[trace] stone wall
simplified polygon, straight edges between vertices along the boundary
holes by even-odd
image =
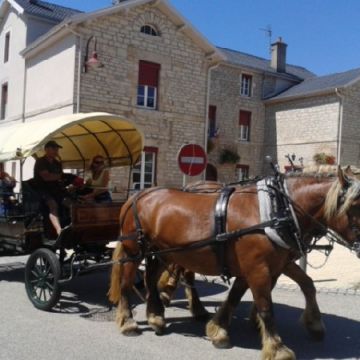
[[[265,148],[265,154],[271,155],[274,161],[279,163],[282,172],[285,165],[289,165],[288,161],[284,156],[288,154],[295,154],[297,158],[303,157],[305,165],[312,163],[314,154],[322,152],[336,157],[337,153],[338,122],[339,116],[339,96],[333,95],[304,98],[280,103],[267,103],[266,107]]]
[[[184,34],[162,13],[157,9],[148,5],[143,5],[130,10],[95,20],[78,29],[88,38],[93,35],[97,38],[98,59],[104,64],[103,68],[82,73],[80,86],[81,92],[80,111],[105,111],[122,115],[135,122],[144,133],[146,146],[158,147],[157,184],[162,185],[178,186],[182,184],[182,175],[178,168],[176,158],[181,145],[192,142],[204,145],[206,91],[207,87],[207,64],[204,52],[189,38]],[[138,75],[138,65],[140,60],[144,60],[161,64],[159,80],[158,109],[154,110],[140,108],[136,106]],[[146,24],[152,24],[159,32],[160,36],[152,36],[141,33],[139,28]],[[119,187],[126,179],[120,179],[121,170],[114,181]],[[94,45],[92,40],[89,45],[90,51]],[[86,51],[84,42],[82,51]]]
[[[360,82],[357,82],[343,91],[340,92],[345,95],[343,103],[341,149],[340,162],[345,165],[349,164],[357,166],[360,166],[360,101],[359,103],[360,95]]]

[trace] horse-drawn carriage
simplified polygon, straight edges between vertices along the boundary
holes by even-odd
[[[4,249],[31,254],[25,266],[25,283],[27,295],[36,308],[49,311],[58,302],[63,284],[69,281],[77,274],[105,265],[110,260],[112,251],[107,245],[117,239],[119,223],[118,218],[121,206],[128,194],[123,194],[122,198],[109,203],[76,202],[76,192],[69,193],[71,200],[67,205],[62,206],[61,224],[63,228],[59,236],[55,236],[33,179],[20,182],[10,203],[5,203],[0,193],[2,212],[0,212],[0,250]],[[73,174],[85,168],[94,156],[103,155],[108,167],[132,166],[139,159],[143,146],[142,135],[132,123],[121,117],[105,113],[90,113],[86,114],[75,114],[62,117],[19,124],[2,128],[0,132],[0,162],[15,160],[19,162],[20,178],[23,179],[23,169],[26,159],[32,157],[36,158],[42,155],[44,144],[50,140],[54,140],[62,146],[61,157],[63,168],[72,170],[65,175],[65,179],[73,179]],[[123,187],[129,189],[129,183]]]

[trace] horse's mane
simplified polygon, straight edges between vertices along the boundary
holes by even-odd
[[[343,194],[343,187],[338,178],[331,186],[325,200],[324,214],[326,219],[328,220],[336,215],[341,215],[345,213],[349,208],[354,200],[359,196],[360,192],[360,182],[356,179],[352,179],[349,187],[346,191],[344,195],[344,200],[339,209],[338,208],[338,201],[339,197]]]
[[[351,177],[350,185],[344,195],[344,199],[339,209],[338,206],[338,198],[343,195],[343,187],[337,178],[330,188],[325,200],[324,213],[326,219],[329,220],[334,216],[344,214],[349,208],[354,199],[358,197],[360,193],[360,168],[354,166],[350,166],[351,172],[355,175]],[[303,168],[303,172],[295,172],[286,174],[287,177],[305,177],[328,178],[337,177],[338,165],[313,165]],[[348,167],[346,166],[341,168],[344,172]]]

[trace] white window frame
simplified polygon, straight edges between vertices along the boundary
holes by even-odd
[[[144,95],[139,95],[139,91],[138,91],[137,96],[137,106],[144,108],[155,109],[156,109],[157,103],[157,87],[155,87],[147,85],[138,85],[138,90],[139,89],[139,87],[143,87],[144,89]],[[149,106],[148,103],[149,97],[148,93],[149,88],[153,88],[154,90],[154,99],[153,106]],[[139,104],[139,100],[138,102],[140,96],[144,98],[144,105]]]
[[[132,186],[134,190],[141,190],[149,187],[154,186],[155,182],[156,157],[157,156],[156,152],[150,151],[143,151],[141,155],[141,162],[133,167],[132,174]],[[146,169],[146,163],[150,163],[148,159],[146,159],[146,155],[151,156],[151,172],[147,173],[151,175],[151,182],[147,181],[146,183],[145,179]],[[134,174],[140,174],[140,181],[138,182],[134,182]]]
[[[249,177],[249,167],[243,168],[245,167],[240,166],[238,167],[237,168],[237,177],[238,181],[242,181],[248,179]]]
[[[242,141],[249,141],[249,126],[247,125],[239,125],[239,140]]]
[[[246,74],[241,74],[241,80],[240,91],[240,95],[243,96],[251,97],[252,95],[252,82],[253,78],[252,75]]]
[[[147,35],[155,36],[159,36],[159,32],[157,30],[153,25],[146,24],[142,26],[141,25],[140,32]]]

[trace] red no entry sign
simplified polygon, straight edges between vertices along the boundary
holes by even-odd
[[[207,163],[207,158],[206,154],[204,150],[200,145],[194,144],[189,144],[182,146],[178,154],[178,164],[181,171],[185,174],[190,176],[194,176],[198,175],[205,170]]]

